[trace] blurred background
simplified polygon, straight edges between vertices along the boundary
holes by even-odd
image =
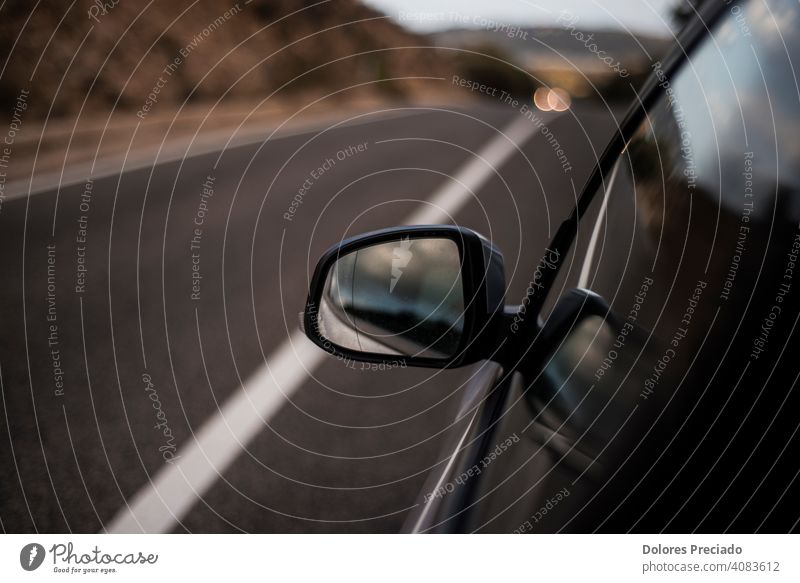
[[[505,255],[510,303],[521,297],[556,225],[568,214],[593,164],[654,63],[663,57],[692,8],[672,0],[497,0],[486,2],[395,0],[214,0],[188,1],[77,0],[70,2],[0,2],[0,301],[0,525],[5,532],[47,532],[395,532],[417,505],[427,477],[444,466],[443,447],[464,422],[456,413],[472,370],[364,370],[330,358],[307,342],[297,327],[314,263],[325,249],[349,235],[408,222],[455,222],[486,234]],[[455,184],[464,203],[443,212],[430,202]]]
[[[452,75],[503,90],[532,103],[536,88],[561,88],[571,99],[626,105],[647,74],[650,63],[662,56],[688,13],[687,3],[674,0],[591,2],[506,0],[484,3],[365,0],[235,2],[221,0],[139,3],[83,0],[69,6],[39,2],[33,11],[25,2],[6,2],[0,24],[0,102],[3,116],[10,117],[17,94],[27,88],[34,92],[26,113],[27,131],[14,143],[20,157],[38,154],[38,169],[59,167],[69,143],[69,163],[91,155],[103,134],[103,153],[125,151],[138,124],[133,148],[202,131],[236,127],[246,118],[248,126],[285,120],[287,115],[312,116],[373,107],[379,103],[457,103],[491,96],[452,85]],[[28,169],[19,163],[10,169],[10,177],[24,176]],[[155,89],[159,90],[148,111],[137,117]]]

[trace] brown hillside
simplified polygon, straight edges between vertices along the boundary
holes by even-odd
[[[424,81],[386,81],[391,78],[414,76],[448,77],[452,70],[448,56],[430,49],[397,48],[431,44],[428,40],[405,31],[355,0],[334,0],[316,4],[295,0],[254,0],[248,4],[226,0],[174,1],[156,0],[149,4],[132,0],[102,1],[79,0],[69,12],[68,3],[42,2],[31,15],[33,3],[8,3],[0,12],[0,58],[6,65],[0,79],[0,99],[7,114],[21,90],[30,89],[28,116],[43,118],[52,107],[51,115],[72,117],[82,107],[95,113],[115,106],[128,112],[167,113],[185,100],[212,102],[224,95],[226,100],[264,98],[278,89],[277,100],[301,96],[311,99],[358,84],[369,84],[334,97],[340,100],[363,94],[408,97],[425,87],[446,88],[448,83]]]

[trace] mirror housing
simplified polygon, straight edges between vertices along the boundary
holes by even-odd
[[[303,316],[304,333],[316,344],[339,359],[377,363],[389,367],[420,366],[438,368],[458,367],[491,357],[497,349],[502,328],[505,288],[503,256],[488,240],[472,230],[455,226],[434,225],[390,228],[350,238],[330,248],[320,259],[313,274]]]

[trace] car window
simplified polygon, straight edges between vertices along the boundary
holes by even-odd
[[[662,92],[619,159],[613,187],[597,194],[581,228],[577,254],[558,293],[580,285],[600,295],[609,305],[609,319],[578,322],[528,393],[536,414],[548,419],[606,471],[578,518],[614,528],[668,525],[673,529],[718,528],[714,518],[726,516],[744,525],[759,480],[774,479],[789,459],[783,454],[796,426],[796,344],[794,337],[800,293],[800,134],[797,130],[800,91],[794,64],[800,62],[800,4],[789,0],[754,0],[730,3],[709,34],[674,75],[665,75],[659,63],[652,64]],[[780,512],[769,514],[777,524]]]

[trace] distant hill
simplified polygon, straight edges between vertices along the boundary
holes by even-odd
[[[526,92],[538,85],[553,85],[565,88],[577,97],[599,97],[628,101],[634,98],[630,86],[639,87],[647,76],[652,62],[662,58],[672,45],[672,40],[664,38],[632,35],[626,32],[607,30],[570,30],[566,28],[509,28],[496,31],[481,29],[454,29],[434,34],[434,41],[438,46],[451,48],[454,55],[460,50],[471,51],[490,55],[513,64],[534,77],[525,79],[523,74],[515,73],[513,80],[510,71],[513,67],[499,66],[497,62],[465,52],[457,57],[460,69],[473,71],[472,76],[498,83],[502,68],[506,86],[516,88],[517,93]]]
[[[275,101],[303,103],[326,96],[333,103],[358,97],[404,99],[431,92],[465,94],[447,81],[455,74],[528,96],[539,84],[552,84],[567,88],[575,96],[588,96],[600,86],[602,93],[630,99],[607,65],[564,28],[522,29],[514,36],[488,30],[452,30],[425,37],[409,31],[356,0],[333,0],[322,3],[302,0],[156,0],[149,4],[132,0],[78,0],[70,10],[68,3],[50,2],[35,3],[7,2],[0,9],[0,122],[10,114],[21,91],[29,90],[27,116],[40,119],[48,115],[70,119],[79,111],[101,113],[112,109],[146,116],[153,112],[168,114],[187,99],[191,103],[261,99],[277,91]],[[651,58],[661,58],[671,42],[614,31],[594,31],[594,43],[633,73],[637,85],[645,75]],[[456,51],[413,47],[430,45],[478,51],[520,66],[526,74],[488,57]],[[423,77],[445,78],[445,82],[427,80]]]
[[[672,44],[672,39],[630,34],[626,32],[613,30],[575,30],[573,35],[569,29],[554,27],[542,28],[521,28],[513,31],[512,35],[499,31],[471,29],[454,29],[438,33],[434,37],[436,44],[445,47],[460,47],[464,48],[494,46],[506,53],[518,64],[529,70],[549,68],[570,68],[572,62],[585,72],[602,72],[609,67],[585,45],[594,45],[607,56],[636,72],[649,66],[651,59],[660,59]],[[584,40],[589,33],[593,38],[588,41]],[[580,32],[585,36],[576,36]]]
[[[204,0],[193,4],[190,0],[156,0],[150,4],[128,0],[78,0],[70,11],[68,2],[6,2],[0,10],[0,63],[6,63],[0,79],[0,100],[6,112],[22,90],[31,89],[28,114],[37,117],[73,114],[83,107],[88,111],[107,110],[113,106],[138,113],[149,103],[151,111],[172,107],[186,99],[207,100],[264,97],[280,88],[280,96],[305,95],[321,96],[356,84],[382,82],[338,96],[341,100],[363,91],[399,97],[411,95],[425,85],[426,81],[382,81],[394,77],[425,76],[447,77],[453,69],[446,56],[430,50],[396,49],[402,47],[429,44],[429,40],[414,35],[356,0],[336,0],[321,4],[303,0]]]

